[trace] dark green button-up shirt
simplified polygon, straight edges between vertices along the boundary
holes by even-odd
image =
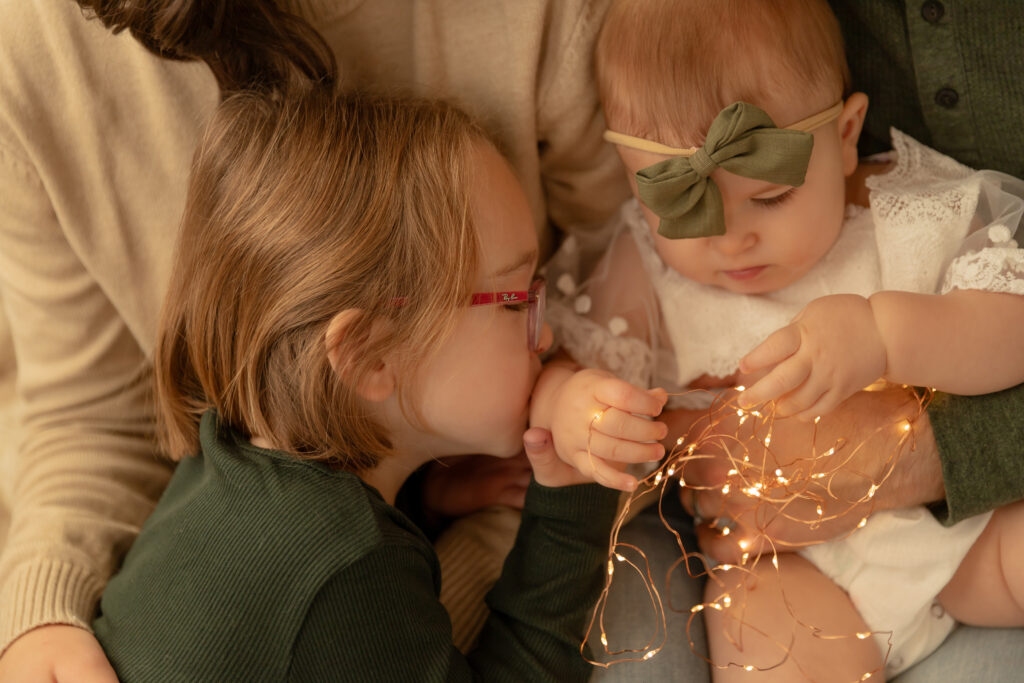
[[[1024,177],[1024,3],[1016,0],[830,0],[842,26],[855,90],[865,91],[871,99],[861,151],[869,154],[889,148],[888,126],[896,126],[916,139],[972,167],[993,169]]]
[[[995,169],[1024,178],[1024,2],[1013,0],[829,0],[842,26],[854,89],[869,94],[870,103],[861,144],[862,155],[890,149],[889,126],[896,127],[920,141],[974,168]],[[939,396],[928,410],[942,462],[948,508],[937,513],[948,524],[1024,497],[1024,387],[1020,387],[982,397]]]

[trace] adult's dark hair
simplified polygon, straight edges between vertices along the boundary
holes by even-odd
[[[213,72],[224,95],[241,90],[277,90],[303,79],[328,85],[335,81],[336,66],[333,54],[318,32],[302,18],[281,9],[275,0],[76,0],[80,6],[115,33],[127,30],[148,49],[163,58],[186,61],[205,61]]]

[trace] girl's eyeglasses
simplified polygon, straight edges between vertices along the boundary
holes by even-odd
[[[543,330],[546,295],[546,284],[544,278],[538,276],[532,282],[528,291],[512,291],[477,293],[472,295],[471,306],[498,304],[509,306],[526,304],[528,315],[528,339],[529,347],[532,352],[539,352]]]

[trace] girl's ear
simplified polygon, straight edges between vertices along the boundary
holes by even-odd
[[[328,326],[325,337],[325,343],[328,360],[334,372],[344,379],[351,365],[351,359],[345,356],[341,343],[355,321],[363,314],[360,309],[347,309],[334,316]],[[363,376],[355,390],[364,399],[371,402],[383,402],[393,394],[395,389],[395,375],[389,362],[382,360],[378,366]]]
[[[843,109],[838,118],[843,170],[845,176],[849,176],[856,170],[859,160],[857,145],[863,126],[868,105],[868,98],[866,94],[859,92],[851,94],[846,100]]]

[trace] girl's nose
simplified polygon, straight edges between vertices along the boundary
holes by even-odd
[[[551,347],[553,340],[553,332],[549,324],[545,322],[542,327],[542,330],[538,344],[537,354],[542,353]]]

